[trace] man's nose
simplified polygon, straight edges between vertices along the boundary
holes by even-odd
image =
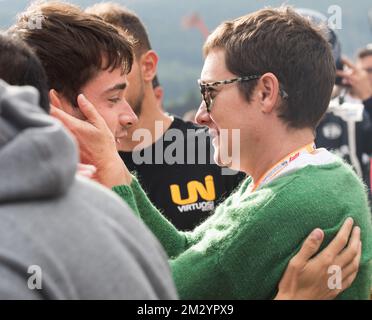
[[[200,125],[205,126],[207,126],[210,122],[211,121],[209,113],[208,114],[206,106],[204,102],[202,102],[199,108],[195,117],[195,121]]]
[[[124,101],[121,112],[119,116],[119,119],[120,125],[128,129],[129,128],[134,125],[138,122],[138,118],[129,104],[125,99]]]

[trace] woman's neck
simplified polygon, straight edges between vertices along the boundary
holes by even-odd
[[[244,168],[246,173],[251,176],[254,182],[258,181],[263,175],[284,158],[293,152],[300,149],[314,141],[314,135],[312,131],[307,129],[305,130],[301,130],[291,131],[279,136],[277,135],[272,135],[272,139],[268,138],[266,143],[261,141],[253,153],[247,155]]]

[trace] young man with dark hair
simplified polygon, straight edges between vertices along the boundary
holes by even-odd
[[[48,94],[48,90],[47,77],[39,59],[25,43],[19,39],[10,37],[0,34],[0,78],[2,79],[11,85],[23,86],[27,85],[35,87],[39,93],[39,99],[40,105],[48,114],[50,109]]]
[[[132,70],[128,76],[129,86],[125,96],[139,118],[138,123],[130,129],[129,135],[121,140],[118,151],[130,171],[135,171],[138,178],[147,192],[151,200],[176,227],[182,230],[191,230],[211,215],[218,203],[235,189],[244,176],[243,174],[223,175],[222,170],[214,162],[211,156],[212,150],[211,142],[206,130],[190,122],[185,122],[179,118],[170,116],[164,112],[155,87],[158,83],[156,75],[158,58],[156,54],[152,49],[145,27],[136,14],[119,5],[111,3],[100,3],[86,10],[86,12],[96,15],[132,35],[135,42],[135,57]],[[136,129],[147,130],[151,133],[152,139],[144,143],[134,139]],[[183,152],[176,162],[166,159],[165,150],[173,146],[176,151],[182,150]],[[152,154],[144,164],[135,159],[140,154]],[[193,193],[189,186],[197,184],[202,187],[198,190],[206,190],[206,192]],[[161,123],[161,130],[156,130],[156,123]],[[177,131],[178,131],[175,141],[172,133]],[[158,161],[157,154],[161,154],[161,161]],[[192,146],[190,141],[196,141]]]
[[[132,42],[123,32],[98,18],[84,12],[75,6],[59,2],[36,3],[20,15],[19,21],[8,31],[15,34],[28,44],[38,56],[44,66],[48,79],[48,84],[50,91],[50,100],[53,105],[80,119],[85,119],[79,108],[86,102],[86,98],[93,101],[98,111],[104,119],[116,141],[128,135],[128,131],[138,120],[132,109],[127,102],[124,96],[127,85],[127,75],[131,69],[133,61]],[[104,166],[115,171],[111,163],[97,161],[94,165],[98,168]],[[30,28],[30,21],[34,21],[35,17],[39,18],[40,26]],[[87,162],[88,155],[82,153],[80,156],[83,163]],[[114,142],[112,148],[116,147]]]
[[[211,34],[204,47],[206,57],[199,84],[204,99],[197,114],[198,123],[209,126],[213,138],[216,162],[222,160],[221,153],[231,141],[231,134],[227,140],[221,139],[222,131],[240,130],[240,164],[237,168],[249,175],[238,190],[222,203],[211,217],[192,232],[180,232],[152,205],[138,181],[125,169],[117,173],[122,183],[112,189],[128,203],[160,240],[168,254],[175,282],[181,299],[250,299],[291,298],[283,293],[283,281],[278,284],[288,263],[286,274],[294,266],[300,269],[298,276],[309,270],[298,260],[302,250],[295,256],[305,238],[314,228],[321,227],[325,231],[315,230],[318,237],[330,245],[312,261],[327,257],[305,285],[307,289],[315,284],[318,291],[307,297],[317,298],[334,297],[351,284],[355,278],[351,261],[345,262],[345,254],[350,249],[362,257],[360,270],[353,285],[339,297],[358,299],[369,297],[372,228],[366,194],[361,183],[350,168],[324,149],[316,149],[314,145],[314,129],[328,106],[335,79],[335,66],[327,41],[312,24],[287,7],[276,9],[265,9],[222,24]],[[351,241],[330,241],[345,220],[349,214],[357,223]],[[86,129],[71,121],[71,116],[58,111],[59,118],[68,126],[79,132],[80,139],[87,141]],[[101,125],[101,118],[88,103],[86,113],[97,130],[104,135],[106,128]],[[93,157],[103,147],[91,142],[84,145]],[[335,267],[338,275],[331,285],[328,272],[330,266]],[[362,228],[363,249],[358,239]],[[107,159],[114,157],[107,148]]]
[[[45,73],[37,57],[22,41],[0,35],[0,79],[27,87],[13,87],[0,80],[0,300],[15,299],[160,299],[175,299],[177,296],[164,252],[156,240],[125,204],[106,189],[88,180],[76,175],[78,152],[75,142],[58,121],[44,113],[49,110]],[[42,112],[39,102],[40,93],[46,99],[41,101]]]

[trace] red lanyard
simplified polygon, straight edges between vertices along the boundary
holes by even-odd
[[[314,142],[311,143],[291,153],[279,161],[274,165],[264,174],[253,185],[250,192],[254,192],[257,188],[261,187],[261,186],[269,183],[292,162],[300,157],[304,154],[311,154],[315,152],[316,148]]]

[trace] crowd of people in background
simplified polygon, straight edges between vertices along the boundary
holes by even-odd
[[[372,49],[370,44],[359,51],[356,63],[340,56],[337,35],[318,21],[318,16],[284,7],[263,9],[221,24],[209,36],[203,48],[205,61],[199,82],[202,102],[192,122],[166,113],[162,104],[164,93],[157,76],[158,54],[153,50],[145,26],[135,13],[118,4],[102,3],[83,9],[71,4],[56,1],[32,4],[19,17],[16,23],[0,35],[0,299],[368,299],[371,291],[372,230],[370,204],[370,155],[372,151]],[[329,286],[329,266],[337,265],[343,275],[335,286]],[[236,143],[240,150],[225,161],[224,152],[234,153]],[[42,15],[38,29],[29,23]],[[31,283],[29,269],[39,268]],[[234,129],[239,131],[238,143],[232,138]]]

